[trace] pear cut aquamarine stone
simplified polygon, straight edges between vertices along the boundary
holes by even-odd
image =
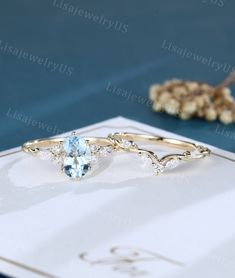
[[[63,169],[66,175],[74,179],[83,177],[89,171],[91,160],[91,151],[89,146],[85,139],[76,135],[73,135],[66,138],[63,143],[64,154]]]

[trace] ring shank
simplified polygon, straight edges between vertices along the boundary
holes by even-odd
[[[62,137],[58,138],[54,138],[40,139],[29,141],[23,144],[22,149],[24,152],[31,153],[36,153],[40,150],[38,149],[48,148],[57,145],[61,143],[65,140],[66,137]],[[89,144],[98,144],[101,146],[107,146],[111,145],[111,143],[107,138],[97,137],[91,137],[89,138],[84,138],[87,142]]]
[[[197,145],[193,143],[181,140],[169,138],[162,137],[153,135],[129,133],[116,133],[114,134],[116,137],[120,137],[121,139],[133,141],[139,141],[149,143],[159,144],[179,149],[186,150],[195,150],[197,149]]]

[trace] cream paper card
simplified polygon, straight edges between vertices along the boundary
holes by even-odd
[[[160,176],[152,176],[148,170],[143,168],[140,158],[133,154],[118,154],[101,169],[100,173],[78,183],[70,181],[65,176],[58,172],[56,167],[49,162],[40,160],[23,153],[18,148],[0,154],[0,272],[19,278],[49,277],[114,278],[142,277],[151,278],[209,278],[235,277],[235,164],[235,155],[212,147],[213,154],[207,159],[183,164],[179,167]],[[174,134],[120,117],[78,130],[84,136],[104,136],[113,131],[128,131],[140,133],[151,133],[170,137],[183,138]],[[157,146],[151,148],[161,153],[162,149]]]

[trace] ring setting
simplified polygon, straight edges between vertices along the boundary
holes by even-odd
[[[75,133],[71,133],[73,134],[65,138],[51,139],[45,139],[26,142],[22,147],[23,151],[24,151],[40,158],[43,160],[50,160],[55,164],[60,166],[62,172],[66,174],[70,178],[78,180],[87,175],[90,170],[94,167],[97,162],[99,158],[103,158],[109,156],[114,150],[111,144],[108,139],[102,138],[84,138]],[[99,144],[95,141],[99,141],[103,144]]]
[[[210,155],[211,151],[206,147],[189,142],[180,140],[153,135],[129,133],[114,133],[110,134],[106,137],[97,137],[87,138],[81,137],[78,133],[74,132],[72,134],[66,137],[42,139],[25,142],[22,147],[23,151],[38,157],[44,160],[49,160],[60,167],[61,170],[65,175],[74,180],[79,180],[91,172],[97,165],[99,160],[109,156],[115,152],[125,152],[136,153],[141,159],[144,166],[150,168],[155,176],[167,171],[176,168],[181,162],[201,159]],[[160,157],[154,152],[148,149],[140,147],[139,141],[141,143],[156,144],[183,150],[183,152],[168,154]]]

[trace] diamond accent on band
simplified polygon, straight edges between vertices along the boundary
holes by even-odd
[[[92,161],[91,155],[91,151],[88,144],[84,138],[75,135],[71,135],[65,139],[63,143],[63,147],[65,155],[63,162],[63,170],[67,176],[76,179],[76,178],[80,178],[86,175],[90,167],[91,159]]]
[[[161,173],[165,170],[165,166],[159,162],[153,162],[153,161],[150,156],[146,153],[141,153],[139,154],[141,159],[143,163],[144,168],[148,169],[152,171],[153,171],[153,173],[157,175]]]
[[[124,139],[122,139],[119,144],[121,148],[122,147],[123,149],[127,149],[127,150],[131,148],[138,148],[138,147],[134,142]]]
[[[99,155],[103,157],[107,157],[108,156],[112,153],[113,149],[111,146],[103,146],[99,148]]]
[[[50,148],[51,153],[56,156],[62,155],[61,154],[62,151],[61,144],[57,144],[59,145],[56,145]]]
[[[179,159],[175,158],[173,158],[168,161],[167,162],[165,167],[168,169],[172,169],[176,168],[179,164],[180,163]]]
[[[90,145],[91,155],[91,161],[92,165],[95,165],[97,163],[98,159],[98,155],[99,147],[97,145],[93,144]]]
[[[192,150],[194,151],[190,151],[190,157],[194,159],[200,157],[201,155],[201,153],[197,150]]]
[[[93,144],[90,145],[90,149],[92,153],[92,154],[96,154],[98,152],[99,148],[97,145]]]
[[[64,154],[62,149],[62,145],[60,144],[52,146],[50,149],[49,149],[52,155],[52,163],[55,165],[62,165],[63,160],[63,156]]]
[[[158,175],[159,174],[163,172],[165,168],[165,166],[160,163],[155,163],[154,162],[153,167],[154,174]]]
[[[152,161],[148,154],[144,153],[141,153],[140,156],[142,162],[144,167],[151,167],[152,165]]]

